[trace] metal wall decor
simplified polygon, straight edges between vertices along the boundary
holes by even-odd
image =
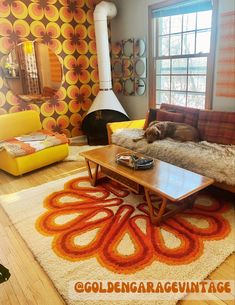
[[[112,44],[112,66],[113,86],[115,93],[119,94],[123,94],[127,96],[140,96],[146,94],[146,81],[147,73],[146,69],[147,65],[146,52],[146,42],[142,39],[136,39],[130,38],[130,39],[119,41]]]

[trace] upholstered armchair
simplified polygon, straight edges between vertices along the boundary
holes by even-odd
[[[25,111],[0,115],[0,169],[9,173],[15,176],[21,175],[23,174],[42,167],[64,159],[68,154],[68,140],[61,144],[57,141],[54,146],[46,147],[40,150],[27,154],[19,156],[12,156],[7,149],[4,149],[4,143],[10,139],[24,135],[27,135],[42,130],[39,114],[36,111],[31,110]]]

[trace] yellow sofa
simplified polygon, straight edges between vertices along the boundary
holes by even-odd
[[[14,158],[8,153],[4,150],[0,151],[0,169],[9,173],[15,176],[21,175],[23,174],[42,167],[64,159],[68,154],[68,143],[55,146],[49,147],[31,154]],[[25,111],[0,115],[0,141],[30,133],[42,129],[39,115],[36,111],[31,110]]]

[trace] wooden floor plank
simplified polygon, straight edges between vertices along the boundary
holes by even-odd
[[[29,249],[2,209],[0,209],[0,238],[1,242],[0,253],[0,262],[10,269],[12,275],[9,281],[0,286],[0,305],[65,305],[65,303],[44,271],[37,262]],[[81,168],[85,166],[85,162],[63,162],[52,165],[25,175],[20,177],[14,177],[0,171],[0,194],[6,194],[16,192],[31,187],[74,174],[79,172]],[[234,279],[235,254],[233,254],[208,277],[211,279]],[[195,301],[185,300],[178,302],[178,305],[234,305],[229,301],[218,300],[214,301]]]
[[[3,283],[2,285],[1,283],[0,290],[0,304],[2,305],[6,304],[9,305],[13,305],[10,302],[9,297],[8,299],[8,295],[6,291],[6,287],[8,286],[8,283]],[[17,303],[16,305],[18,305]]]
[[[231,301],[226,300],[226,301],[218,299],[219,300],[214,300],[206,301],[206,305],[226,305],[224,304],[230,305],[234,305],[234,300],[229,300]]]

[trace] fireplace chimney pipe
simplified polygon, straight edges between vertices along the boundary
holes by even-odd
[[[117,12],[116,7],[113,3],[102,1],[96,7],[94,11],[94,16],[95,30],[96,40],[97,56],[99,71],[99,77],[100,89],[112,89],[111,73],[110,58],[109,47],[108,34],[107,19],[111,19],[116,16]]]
[[[92,112],[99,110],[112,110],[117,111],[123,114],[128,120],[128,116],[112,90],[112,85],[111,70],[109,46],[107,20],[116,16],[117,12],[116,7],[113,3],[104,1],[103,1],[96,5],[94,12],[94,18],[95,28],[96,42],[97,56],[99,75],[99,84],[100,90],[97,96],[93,102],[87,114],[87,116]]]

